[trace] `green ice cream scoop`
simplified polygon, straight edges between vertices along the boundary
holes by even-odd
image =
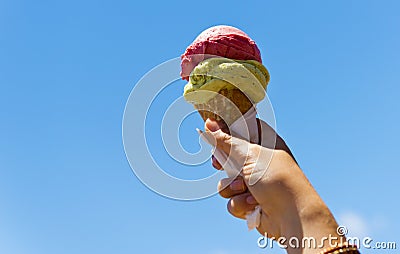
[[[257,103],[265,97],[265,91],[270,78],[268,71],[262,64],[254,60],[234,60],[226,58],[218,58],[210,58],[203,61],[196,66],[191,73],[188,84],[184,88],[184,96],[185,100],[193,104],[200,104],[205,103],[214,97],[221,89],[240,89],[253,103]],[[201,91],[212,91],[210,92],[203,92]]]

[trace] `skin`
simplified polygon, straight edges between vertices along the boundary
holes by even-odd
[[[257,229],[260,234],[276,239],[283,237],[287,238],[296,237],[300,240],[304,237],[315,237],[318,246],[322,242],[321,248],[287,248],[287,253],[303,253],[307,254],[318,253],[323,249],[331,246],[328,240],[322,241],[323,237],[338,237],[330,241],[332,245],[346,241],[336,231],[338,225],[330,211],[308,180],[296,162],[292,154],[282,138],[277,135],[266,123],[261,121],[263,138],[267,140],[276,136],[276,145],[271,146],[274,142],[267,142],[262,146],[229,136],[226,127],[215,121],[208,119],[205,123],[205,133],[209,140],[214,140],[215,146],[231,156],[243,166],[240,176],[234,179],[227,178],[221,180],[218,186],[219,194],[223,197],[229,199],[227,207],[228,211],[237,218],[244,219],[247,212],[254,210],[255,206],[260,205],[262,209],[261,222]],[[217,160],[213,159],[212,163],[215,168],[222,169]],[[255,176],[261,177],[254,185],[250,179]]]

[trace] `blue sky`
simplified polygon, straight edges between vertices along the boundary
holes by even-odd
[[[199,2],[101,1],[0,1],[0,211],[0,253],[185,253],[283,253],[278,250],[262,250],[257,247],[257,232],[248,232],[244,222],[233,218],[226,212],[226,201],[218,196],[196,201],[184,202],[164,198],[147,189],[134,175],[125,157],[121,134],[123,111],[130,92],[142,76],[156,65],[180,55],[200,31],[213,25],[226,24],[240,27],[258,43],[265,65],[272,74],[268,94],[274,108],[278,131],[288,143],[304,171],[340,222],[349,227],[349,234],[369,235],[378,241],[400,240],[398,191],[399,117],[399,96],[400,37],[397,26],[400,22],[398,1],[268,1],[256,4],[217,2]],[[206,164],[197,169],[180,165],[161,154],[162,167],[171,174],[192,178],[214,171]],[[194,116],[179,131],[187,150],[195,151],[198,145],[192,126],[202,127],[201,118]],[[181,81],[159,98],[159,103],[165,107],[173,98],[178,97],[185,83]],[[159,123],[159,114],[154,113],[154,123]],[[154,149],[160,149],[154,140]]]

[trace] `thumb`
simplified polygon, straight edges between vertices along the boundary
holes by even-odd
[[[205,129],[212,132],[216,131],[220,129],[220,127],[217,121],[213,119],[207,118],[205,122]]]
[[[222,131],[217,121],[211,119],[207,119],[205,123],[205,131],[207,131],[203,134],[208,143],[223,151],[227,154],[229,154],[232,144],[232,136]]]

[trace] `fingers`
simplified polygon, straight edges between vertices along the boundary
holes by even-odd
[[[240,176],[235,179],[229,178],[225,178],[221,180],[218,184],[218,191],[221,196],[225,198],[230,198],[236,195],[241,194],[247,191],[247,188],[244,182],[242,176],[241,178]]]
[[[239,165],[243,165],[246,160],[251,144],[248,142],[239,138],[233,137],[226,133],[221,130],[219,125],[215,120],[207,119],[205,123],[205,132],[198,131],[201,136],[205,141],[218,149],[222,151],[230,157]],[[231,153],[231,148],[233,148],[232,151],[234,153]]]
[[[254,210],[258,203],[253,196],[249,193],[242,177],[238,176],[236,179],[226,178],[221,180],[218,185],[218,190],[220,195],[225,198],[230,198],[229,203],[228,201],[227,207],[228,211],[234,216],[238,218],[245,219],[246,214]]]
[[[216,121],[212,119],[207,119],[205,123],[206,129],[208,129],[208,130],[213,132],[221,129],[217,121]]]
[[[206,123],[207,128],[211,131],[215,131],[219,130],[219,129],[228,134],[230,133],[229,128],[224,121],[220,120],[221,121],[217,121],[213,119],[207,119],[205,125]]]
[[[213,155],[212,158],[212,165],[215,169],[220,170],[222,169],[222,166],[221,165],[218,161]]]
[[[218,190],[220,195],[225,198],[230,198],[227,207],[229,212],[234,216],[238,218],[245,219],[246,213],[253,211],[258,203],[251,194],[247,190],[247,188],[242,177],[238,176],[236,179],[226,178],[221,180],[218,185]]]
[[[205,139],[212,145],[213,145],[222,150],[227,154],[229,154],[230,150],[232,137],[228,134],[222,131],[220,127],[216,121],[215,120],[207,119],[205,123],[205,128],[206,132],[204,133],[203,134]]]
[[[257,201],[254,198],[250,193],[246,192],[247,193],[240,194],[232,197],[229,201],[227,207],[229,212],[234,216],[238,218],[245,219],[246,214],[249,212],[253,211],[257,205]]]

